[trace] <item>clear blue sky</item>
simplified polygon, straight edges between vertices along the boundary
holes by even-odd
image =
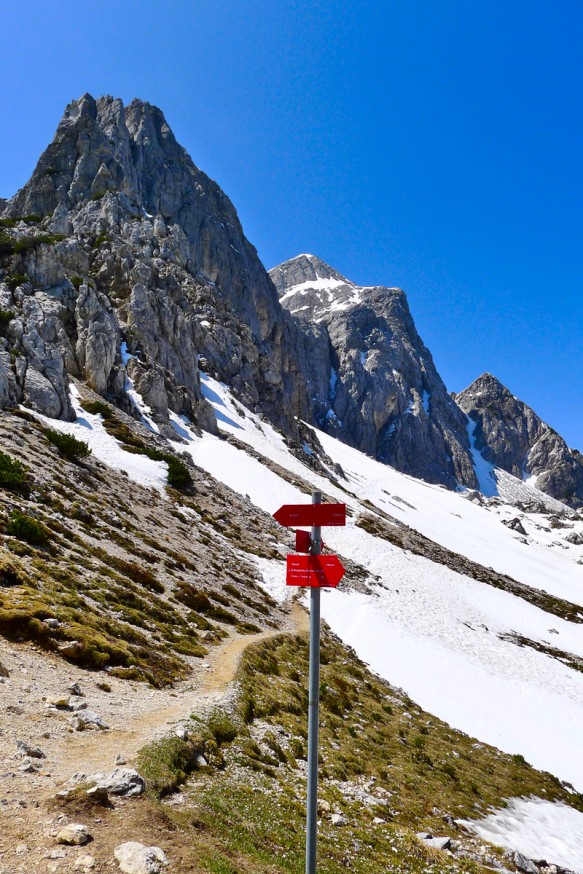
[[[96,97],[107,92],[128,101],[136,95],[161,107],[178,138],[201,168],[218,181],[235,204],[247,234],[268,268],[300,252],[313,252],[358,283],[398,285],[405,289],[419,330],[450,390],[461,390],[485,369],[495,374],[575,446],[583,450],[583,59],[583,3],[579,0],[439,0],[207,0],[56,2],[1,0],[0,196],[9,197],[27,180],[41,151],[50,141],[66,103],[88,91]]]

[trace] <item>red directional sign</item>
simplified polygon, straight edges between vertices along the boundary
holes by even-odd
[[[322,503],[320,504],[284,505],[274,514],[274,518],[283,526],[289,527],[300,526],[344,526],[346,522],[346,505],[339,503]]]
[[[310,533],[303,530],[296,530],[295,534],[296,536],[296,543],[295,548],[297,553],[309,553],[311,546],[312,542]]]
[[[287,559],[287,572],[286,581],[287,585],[318,588],[323,587],[336,587],[346,571],[336,555],[302,555],[288,554]]]

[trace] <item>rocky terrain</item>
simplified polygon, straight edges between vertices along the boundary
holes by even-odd
[[[542,491],[574,507],[583,506],[583,456],[576,450],[570,449],[560,435],[540,419],[533,410],[517,398],[494,376],[486,372],[455,398],[474,424],[475,446],[486,460],[522,479],[529,479]]]
[[[122,340],[133,357],[127,371],[163,428],[170,409],[187,415],[208,429],[215,423],[199,393],[198,360],[200,356],[209,370],[238,388],[241,398],[252,408],[259,406],[275,422],[293,432],[294,416],[310,417],[312,403],[300,369],[305,357],[314,355],[311,345],[281,310],[276,293],[253,248],[245,238],[233,206],[221,190],[197,168],[176,141],[160,110],[136,99],[126,108],[120,100],[86,96],[68,105],[54,139],[41,158],[28,184],[5,205],[0,250],[5,270],[0,303],[4,316],[0,404],[24,401],[50,416],[71,417],[65,391],[69,375],[83,378],[95,391],[122,402],[126,372],[121,354]]]
[[[201,370],[230,385],[248,408],[262,413],[301,447],[298,420],[310,422],[405,473],[450,487],[478,487],[464,412],[470,389],[460,395],[460,406],[450,397],[415,327],[404,292],[395,288],[357,286],[313,255],[300,255],[266,273],[227,196],[193,162],[174,137],[160,109],[138,99],[126,106],[118,99],[86,95],[68,105],[53,140],[40,159],[30,180],[15,196],[0,203],[0,409],[22,403],[51,417],[73,419],[67,388],[73,377],[133,416],[137,413],[128,388],[139,392],[161,434],[172,437],[169,414],[185,415],[200,427],[215,433],[217,421],[199,389]],[[580,501],[580,459],[537,426],[528,461],[523,438],[512,453],[502,451],[491,422],[491,447],[480,430],[477,447],[489,445],[485,456],[514,474],[520,468],[538,476],[538,487],[561,500]]]

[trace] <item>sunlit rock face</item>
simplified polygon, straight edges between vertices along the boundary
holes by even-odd
[[[465,416],[450,397],[436,369],[431,356],[418,334],[403,291],[397,288],[357,286],[314,255],[301,255],[271,270],[270,274],[279,292],[281,304],[292,313],[299,324],[325,330],[330,348],[330,362],[327,409],[321,410],[319,424],[329,432],[381,460],[411,475],[452,487],[459,483],[472,487],[477,485],[469,448]]]
[[[8,241],[2,249],[1,303],[16,319],[7,326],[4,352],[12,343],[22,360],[16,367],[3,355],[0,359],[0,403],[24,402],[52,416],[72,416],[67,399],[67,374],[85,379],[96,391],[124,403],[125,368],[120,345],[126,342],[133,381],[163,426],[169,409],[192,416],[202,427],[214,427],[214,417],[200,392],[199,365],[233,385],[243,401],[292,434],[297,416],[310,419],[318,386],[306,386],[303,362],[328,353],[317,346],[321,335],[300,332],[282,306],[253,246],[245,238],[234,207],[218,186],[197,168],[175,138],[160,110],[138,99],[126,106],[118,99],[103,97],[95,100],[88,94],[68,105],[53,140],[40,159],[29,183],[2,207]]]

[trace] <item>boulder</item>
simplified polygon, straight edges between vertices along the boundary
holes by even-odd
[[[524,874],[540,874],[539,869],[535,863],[517,851],[512,850],[505,853],[505,858],[512,862],[520,872],[524,872]]]
[[[127,797],[141,795],[145,789],[145,781],[134,768],[116,768],[112,773],[98,783],[98,786],[103,787],[112,795],[117,795]]]
[[[74,845],[79,846],[84,845],[89,842],[92,838],[88,830],[87,826],[76,823],[71,823],[60,829],[56,837],[57,843],[68,845]]]
[[[34,747],[24,741],[17,741],[17,751],[20,756],[27,756],[31,758],[35,758],[40,759],[45,758],[45,754],[40,748]]]
[[[154,846],[149,847],[131,840],[116,847],[114,854],[119,866],[119,870],[125,874],[159,874],[169,864],[166,855],[161,848]]]
[[[74,869],[80,871],[90,871],[94,869],[96,865],[96,861],[94,857],[87,854],[82,855],[78,856],[73,865]]]

